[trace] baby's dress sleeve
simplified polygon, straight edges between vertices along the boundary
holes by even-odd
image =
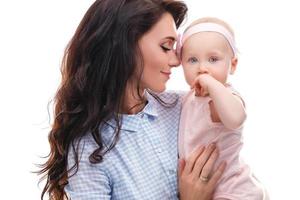
[[[228,83],[224,86],[226,86],[226,88],[230,89],[230,90],[232,93],[233,94],[238,97],[239,97],[241,101],[243,104],[244,108],[246,108],[246,105],[244,100],[241,95],[232,85],[233,84]]]

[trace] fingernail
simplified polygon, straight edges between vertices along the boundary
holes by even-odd
[[[214,142],[210,144],[209,147],[212,148],[216,148],[216,143]]]
[[[205,148],[206,147],[202,146],[199,148],[199,152],[203,151]]]
[[[225,169],[227,164],[226,161],[222,161],[220,165],[221,170],[222,169]]]
[[[214,151],[216,154],[219,154],[219,152],[218,148],[215,148]]]

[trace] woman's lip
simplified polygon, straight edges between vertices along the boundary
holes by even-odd
[[[169,76],[171,75],[171,72],[165,72],[161,71],[161,73],[162,73]]]
[[[161,73],[167,77],[169,80],[171,73],[172,72],[165,72],[161,71]]]

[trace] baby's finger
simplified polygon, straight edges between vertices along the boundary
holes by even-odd
[[[201,96],[201,90],[199,88],[195,88],[195,96]]]
[[[205,95],[205,91],[203,87],[201,89],[201,93],[200,93],[203,98]]]

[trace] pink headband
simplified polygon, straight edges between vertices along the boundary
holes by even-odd
[[[178,56],[181,57],[181,50],[185,41],[191,36],[194,34],[201,32],[216,32],[222,34],[224,37],[228,42],[233,52],[234,56],[236,56],[238,51],[237,50],[235,43],[234,37],[232,35],[227,29],[220,25],[215,23],[200,23],[198,24],[193,26],[183,33],[183,35],[178,34],[178,39],[177,43],[176,50]]]

